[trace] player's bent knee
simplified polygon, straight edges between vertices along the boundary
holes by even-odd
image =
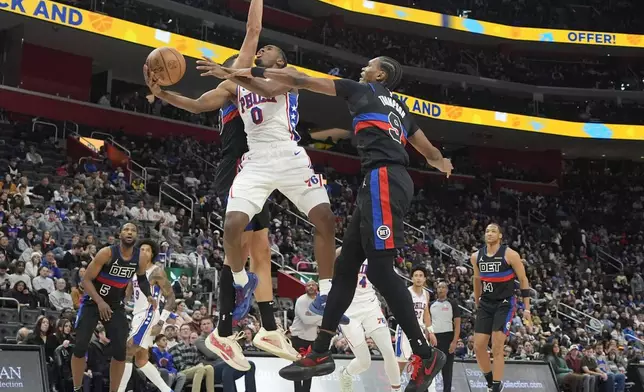
[[[316,228],[316,232],[320,231],[320,234],[331,233],[335,234],[335,217],[331,209],[329,204],[323,203],[325,204],[320,204],[313,208],[308,214],[309,218]]]
[[[249,214],[245,212],[232,211],[234,212],[227,212],[224,223],[224,239],[227,235],[232,236],[239,236],[240,240],[245,228],[248,224],[249,220]]]

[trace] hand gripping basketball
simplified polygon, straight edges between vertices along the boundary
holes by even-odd
[[[156,96],[162,91],[158,83],[158,79],[157,78],[151,71],[148,67],[148,66],[144,64],[143,67],[143,73],[145,81],[146,84],[152,93]]]

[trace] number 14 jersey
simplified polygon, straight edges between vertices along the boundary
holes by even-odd
[[[516,275],[513,269],[506,261],[505,256],[507,245],[501,245],[496,253],[492,255],[487,255],[487,245],[478,250],[477,261],[477,265],[480,271],[482,290],[481,299],[498,300],[504,300],[515,295],[516,287]]]

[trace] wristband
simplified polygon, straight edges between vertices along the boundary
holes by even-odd
[[[532,297],[532,293],[531,289],[521,289],[521,297],[524,298],[530,298]]]
[[[429,333],[434,333],[434,329],[433,326],[430,326],[426,328]]]
[[[261,67],[252,67],[251,70],[251,74],[253,77],[260,78],[265,78],[264,74],[266,69],[267,68]]]
[[[161,314],[160,316],[160,320],[164,322],[168,319],[171,314],[172,313],[164,309]]]

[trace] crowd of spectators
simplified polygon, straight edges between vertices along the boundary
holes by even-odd
[[[599,363],[605,354],[607,366],[619,368],[643,359],[644,321],[644,281],[638,273],[644,260],[642,225],[642,165],[592,165],[571,161],[563,178],[561,196],[517,195],[527,210],[540,210],[541,222],[517,220],[516,203],[506,202],[505,194],[494,194],[484,187],[453,188],[445,184],[419,190],[406,220],[420,231],[408,232],[408,245],[401,250],[395,264],[401,276],[407,276],[412,267],[422,264],[430,273],[428,288],[432,291],[439,281],[448,281],[450,293],[464,310],[459,357],[471,357],[472,316],[471,275],[466,258],[479,244],[486,223],[498,220],[505,229],[505,241],[522,254],[533,287],[537,290],[532,325],[524,325],[520,310],[512,321],[512,333],[506,351],[509,358],[544,358],[553,343],[559,346],[563,358],[570,357],[570,347],[583,346],[585,355],[591,355],[587,347],[594,347]],[[36,151],[27,142],[4,145],[1,154],[9,175],[2,184],[2,238],[0,242],[0,274],[8,292],[24,309],[46,309],[46,315],[63,314],[46,322],[66,330],[65,318],[72,319],[83,293],[79,283],[86,265],[100,247],[115,242],[116,226],[128,219],[140,221],[143,233],[162,243],[159,262],[190,268],[216,269],[224,261],[221,233],[208,222],[223,214],[222,201],[216,197],[217,190],[210,187],[214,166],[220,156],[218,147],[184,139],[128,138],[116,135],[121,144],[130,148],[133,159],[159,169],[142,187],[132,186],[123,170],[111,168],[106,161],[78,163],[64,159],[55,146],[42,143]],[[191,325],[190,333],[170,326],[157,341],[160,368],[172,363],[179,372],[198,366],[194,372],[209,378],[208,359],[184,355],[167,348],[183,340],[191,352],[199,349],[199,338],[216,318],[216,311],[198,299],[199,290],[190,286],[185,276],[173,285],[182,302],[172,323]],[[309,225],[295,214],[288,201],[277,195],[272,200],[270,238],[273,251],[290,269],[314,273]],[[347,177],[328,168],[317,168],[326,174],[333,209],[337,217],[337,237],[342,237],[359,184],[357,177]],[[157,193],[161,183],[173,184],[190,196],[194,214],[182,207],[163,209],[147,195]],[[260,324],[253,315],[238,324],[244,347],[252,351],[250,343]],[[335,345],[338,352],[348,352],[340,336]],[[287,301],[288,318],[279,322],[287,328],[293,316]],[[106,344],[99,327],[96,344]],[[181,382],[182,376],[168,376],[171,383]],[[30,333],[22,328],[17,335],[27,339]],[[50,350],[70,338],[51,342]],[[574,322],[559,313],[563,312],[580,321]]]

